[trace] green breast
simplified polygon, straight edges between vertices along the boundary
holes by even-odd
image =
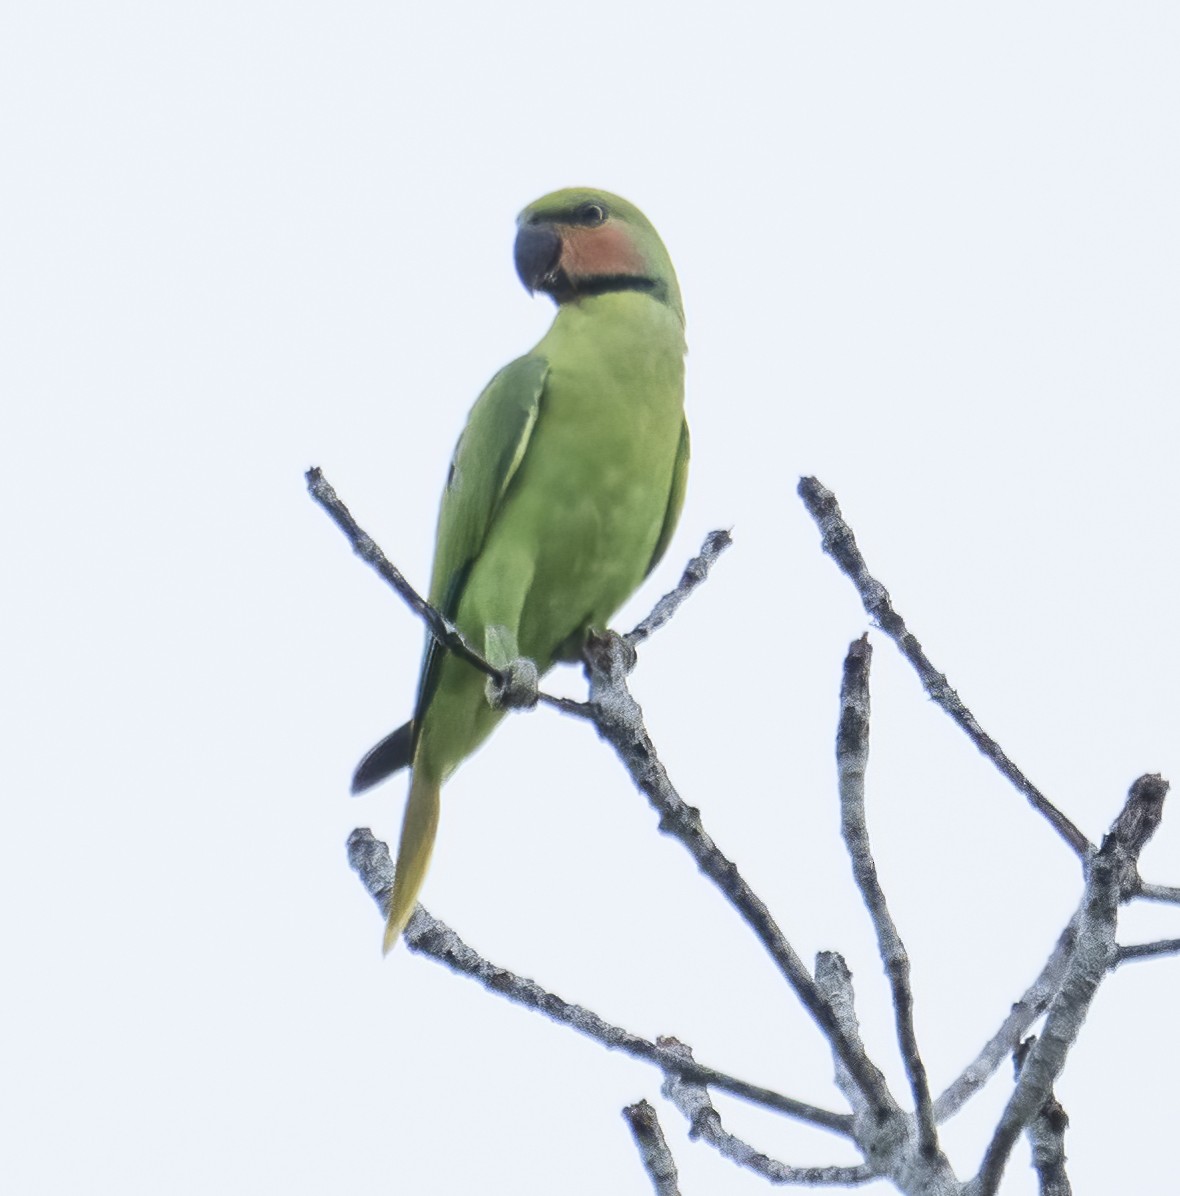
[[[516,484],[502,512],[506,532],[528,536],[537,562],[518,628],[520,650],[546,668],[561,645],[590,626],[602,627],[642,581],[665,519],[683,414],[683,330],[669,307],[635,291],[608,294],[564,307],[536,351],[547,358],[550,368],[537,425]]]
[[[642,581],[665,523],[683,420],[683,328],[674,310],[641,292],[616,292],[564,305],[534,353],[549,363],[538,414],[522,458],[466,579],[454,619],[476,648],[484,648],[486,626],[504,627],[520,655],[533,659],[543,674],[562,654],[576,653],[588,627],[602,628]],[[501,716],[486,704],[483,676],[451,656],[444,661],[422,730],[423,765],[442,778],[484,739]]]

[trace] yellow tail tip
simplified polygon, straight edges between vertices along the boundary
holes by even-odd
[[[401,936],[408,921],[408,917],[399,921],[389,920],[386,925],[383,941],[383,955],[387,956],[393,950]]]
[[[439,813],[439,785],[415,771],[413,775],[403,821],[385,932],[383,951],[389,953],[411,919],[430,859],[438,825]]]

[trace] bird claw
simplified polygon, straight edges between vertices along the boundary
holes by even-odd
[[[539,696],[539,673],[535,662],[525,657],[517,657],[500,668],[500,678],[488,677],[485,690],[488,701],[494,708],[502,710],[515,709],[531,709],[537,705]]]

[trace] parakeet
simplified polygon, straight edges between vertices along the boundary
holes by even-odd
[[[495,667],[543,675],[556,661],[577,659],[587,630],[601,629],[661,559],[684,504],[690,441],[683,411],[685,339],[681,296],[670,259],[655,229],[635,206],[608,192],[576,188],[551,193],[523,210],[517,220],[515,267],[528,293],[545,292],[558,304],[553,324],[534,349],[499,371],[476,400],[454,453],[441,502],[429,599]],[[359,793],[407,764],[412,770],[384,943],[388,953],[409,920],[427,869],[438,825],[440,786],[494,729],[504,712],[490,704],[485,676],[428,637],[413,718],[369,751],[353,775],[352,790]]]

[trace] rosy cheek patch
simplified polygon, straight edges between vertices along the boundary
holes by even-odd
[[[595,228],[568,228],[564,230],[561,267],[570,279],[600,276],[642,276],[646,271],[646,264],[623,226],[610,222]]]

